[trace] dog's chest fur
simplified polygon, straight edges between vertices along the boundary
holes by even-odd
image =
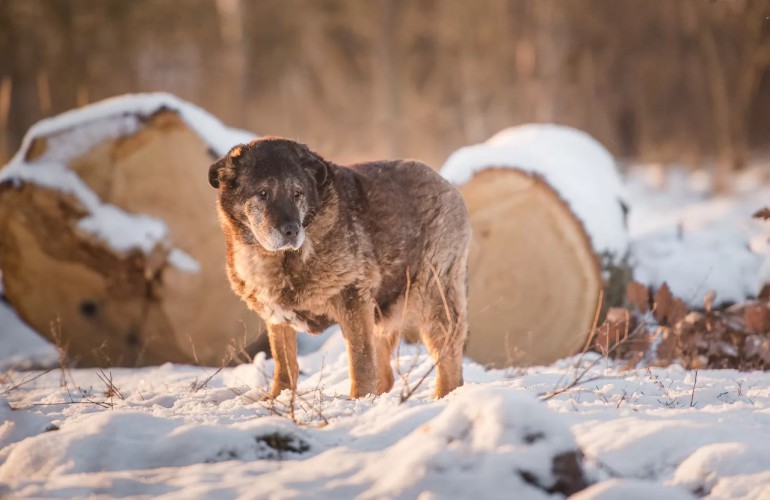
[[[345,261],[332,255],[318,255],[308,239],[301,251],[277,255],[265,255],[250,245],[235,241],[231,245],[231,277],[244,284],[239,295],[269,324],[289,324],[294,330],[312,333],[319,333],[335,323],[336,309],[334,300],[346,286],[361,280],[365,273],[360,267],[347,265]]]

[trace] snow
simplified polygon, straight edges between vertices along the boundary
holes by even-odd
[[[25,411],[15,411],[4,398],[0,398],[0,450],[12,444],[30,437],[44,432],[51,427],[50,420],[45,416],[37,413]]]
[[[168,238],[168,229],[165,223],[157,218],[142,214],[130,214],[111,204],[102,204],[93,213],[79,220],[77,226],[81,230],[100,239],[119,252],[127,252],[133,249],[139,249],[147,255],[156,247]]]
[[[728,442],[708,445],[700,448],[680,464],[671,483],[686,488],[691,491],[698,491],[724,497],[730,496],[731,490],[725,490],[725,484],[720,484],[720,478],[730,478],[731,487],[739,487],[739,491],[733,490],[733,494],[738,493],[746,497],[763,498],[770,494],[770,450],[765,443]]]
[[[23,163],[23,158],[35,137],[56,135],[77,128],[75,137],[69,134],[62,135],[59,142],[51,143],[51,151],[63,146],[67,156],[60,158],[59,162],[64,162],[85,152],[96,143],[107,138],[114,138],[129,134],[136,130],[142,117],[149,116],[164,108],[176,111],[185,122],[189,126],[219,155],[223,155],[234,145],[251,141],[257,136],[244,130],[227,127],[203,109],[168,93],[167,92],[128,94],[103,100],[80,109],[75,109],[47,119],[42,120],[31,127],[23,139],[21,147],[10,163]]]
[[[252,363],[220,369],[169,364],[143,369],[59,369],[57,350],[25,325],[8,305],[0,301],[0,497],[168,496],[176,498],[243,497],[258,498],[560,498],[546,491],[556,482],[552,458],[581,449],[588,488],[573,496],[578,499],[770,498],[770,373],[723,370],[687,371],[680,367],[626,369],[592,353],[540,367],[488,370],[466,358],[464,362],[465,385],[441,400],[431,399],[435,377],[432,372],[406,402],[399,397],[433,367],[424,347],[402,344],[392,366],[400,375],[391,393],[349,401],[349,375],[345,344],[336,326],[318,337],[300,337],[300,384],[294,400],[287,390],[274,404],[263,400],[275,364],[260,352]],[[511,129],[451,157],[442,172],[454,182],[463,183],[488,160],[560,178],[572,209],[618,212],[614,204],[621,198],[631,205],[627,234],[613,218],[581,216],[597,248],[629,252],[636,278],[654,287],[666,280],[675,294],[698,305],[707,291],[716,289],[719,301],[740,301],[757,292],[763,260],[770,263],[770,224],[750,218],[752,213],[769,203],[770,189],[764,182],[765,164],[738,175],[734,192],[710,197],[708,176],[675,168],[632,166],[616,184],[612,158],[589,136],[564,127],[538,125]],[[203,112],[173,99],[156,95],[112,101],[84,109],[95,123],[29,165],[16,157],[0,176],[34,182],[73,194],[89,212],[77,227],[121,249],[151,250],[162,244],[174,266],[195,273],[199,263],[168,242],[164,223],[105,204],[62,164],[106,134],[121,134],[135,125],[126,108],[149,114],[159,105],[180,106],[222,150],[250,138],[195,115]],[[62,130],[82,121],[74,113],[38,124],[37,133]],[[580,168],[580,179],[604,178],[606,185],[584,182],[556,173]],[[115,390],[106,390],[111,377]]]
[[[520,475],[522,471],[531,474],[546,488],[551,488],[556,482],[552,474],[553,458],[562,453],[576,450],[575,440],[564,424],[530,394],[493,387],[470,386],[458,392],[445,406],[440,414],[400,439],[397,443],[372,455],[365,465],[342,484],[369,484],[364,497],[378,498],[394,496],[413,498],[427,491],[440,497],[448,496],[469,497],[477,493],[479,483],[493,484],[496,491],[488,491],[492,496],[504,491],[522,491],[524,497],[530,488]],[[534,491],[529,493],[534,499],[543,495]]]
[[[626,371],[593,354],[565,360],[548,367],[486,371],[468,359],[464,364],[466,384],[443,400],[432,400],[432,375],[401,405],[398,398],[405,386],[401,379],[388,395],[348,400],[347,356],[340,332],[335,332],[318,351],[300,357],[301,376],[293,418],[290,412],[291,396],[286,390],[275,406],[261,400],[274,363],[260,355],[254,363],[220,370],[171,364],[141,369],[113,369],[101,375],[111,377],[117,391],[110,397],[97,369],[73,369],[61,374],[58,369],[33,379],[39,372],[15,373],[0,389],[0,473],[5,492],[24,497],[158,495],[181,497],[444,498],[510,498],[555,498],[544,490],[553,485],[552,457],[582,448],[587,479],[594,484],[575,498],[690,498],[693,493],[711,498],[760,498],[770,491],[770,373],[701,370],[697,376],[677,366]],[[411,388],[432,365],[423,347],[403,345],[393,368],[400,368]],[[567,387],[584,367],[587,374],[571,390],[555,391]],[[286,444],[280,452],[274,448],[276,438]]]
[[[119,253],[139,250],[148,254],[157,248],[170,253],[170,263],[184,272],[196,273],[200,268],[199,263],[180,249],[173,247],[166,224],[160,219],[142,214],[131,214],[113,205],[104,203],[79,177],[65,166],[73,159],[84,154],[99,142],[132,134],[139,130],[143,118],[163,108],[177,111],[182,119],[219,155],[225,154],[233,145],[255,139],[252,133],[226,127],[218,120],[203,110],[172,95],[163,93],[127,95],[109,99],[38,122],[26,134],[21,147],[9,164],[0,171],[0,181],[25,181],[74,195],[90,214],[78,221],[79,229],[106,243]],[[24,160],[34,138],[47,136],[47,147],[41,156],[30,162]]]
[[[770,284],[770,254],[765,259],[760,268],[757,279],[756,284],[756,293],[759,294],[762,289],[765,285]]]
[[[12,368],[21,369],[28,369],[38,367],[55,366],[58,360],[58,354],[55,348],[21,320],[13,309],[5,302],[0,300],[0,373]]]
[[[620,204],[625,198],[624,190],[613,159],[607,150],[587,133],[568,127],[552,124],[529,124],[506,129],[498,133],[484,143],[461,148],[453,153],[441,168],[442,175],[456,185],[468,183],[475,173],[489,167],[508,167],[542,176],[559,194],[570,207],[577,218],[582,221],[597,253],[607,252],[619,259],[625,256],[629,244]]]
[[[201,267],[199,262],[190,255],[177,247],[177,248],[172,249],[168,256],[168,262],[178,269],[190,273],[195,273],[199,272]]]
[[[736,176],[734,191],[720,196],[711,196],[709,177],[700,172],[690,173],[681,168],[640,165],[630,168],[626,178],[626,191],[631,208],[628,220],[634,278],[655,288],[667,281],[673,293],[692,305],[702,306],[704,295],[712,289],[717,293],[717,303],[741,302],[757,294],[763,281],[761,267],[768,254],[768,243],[770,239],[770,223],[751,218],[752,214],[770,203],[770,187],[762,180],[768,166],[760,163]]]
[[[611,479],[606,481],[599,483],[571,497],[572,500],[615,500],[619,499],[630,500],[647,500],[651,499],[662,500],[689,500],[693,498],[693,495],[683,490],[664,486],[648,481],[632,479]]]

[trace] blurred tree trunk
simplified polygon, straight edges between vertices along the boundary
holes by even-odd
[[[243,31],[243,11],[240,0],[216,0],[216,8],[219,20],[219,35],[222,46],[219,55],[222,74],[227,76],[216,80],[221,91],[216,94],[223,101],[221,106],[236,124],[244,121],[244,109],[243,102],[246,96],[244,91],[246,58]]]
[[[725,69],[719,54],[712,27],[706,15],[699,13],[694,0],[689,0],[687,5],[694,11],[699,26],[698,33],[698,38],[704,63],[711,99],[714,123],[717,163],[714,181],[714,189],[718,192],[723,192],[727,189],[730,174],[739,167],[740,156],[736,149],[731,124],[729,94],[726,78]]]
[[[770,0],[753,0],[747,5],[745,37],[747,41],[747,49],[743,57],[743,66],[747,69],[738,73],[736,105],[736,111],[733,115],[735,122],[736,139],[740,156],[737,167],[742,168],[748,163],[749,143],[749,133],[748,128],[753,104],[762,76],[770,67],[770,39],[763,38],[763,32],[766,26],[770,25]]]
[[[698,0],[689,0],[685,5],[689,15],[697,20],[698,28],[697,32],[710,93],[713,112],[717,161],[714,183],[714,191],[723,192],[730,187],[730,177],[737,171],[745,167],[748,160],[748,124],[751,104],[762,73],[768,68],[767,44],[763,42],[762,33],[770,5],[769,0],[755,0],[747,2],[740,18],[743,22],[739,24],[741,32],[733,35],[739,41],[731,60],[721,53],[717,33],[724,30],[724,13],[720,10],[704,8]]]
[[[378,0],[377,7],[379,22],[379,39],[377,45],[377,57],[380,62],[379,78],[375,77],[379,81],[374,84],[380,87],[380,115],[384,123],[385,134],[384,141],[386,145],[387,153],[391,158],[397,158],[402,156],[401,126],[400,121],[401,112],[400,105],[400,87],[399,78],[401,74],[396,63],[398,49],[397,44],[398,32],[400,28],[399,21],[402,6],[398,0]]]
[[[681,163],[711,156],[719,159],[718,184],[722,190],[732,172],[746,163],[749,146],[770,148],[770,122],[757,107],[770,105],[770,52],[769,0],[487,0],[478,3],[465,0],[378,0],[374,3],[354,0],[186,0],[183,4],[172,0],[0,0],[0,79],[10,77],[6,129],[0,132],[9,143],[1,162],[11,154],[30,125],[41,118],[67,110],[77,104],[127,92],[168,91],[211,110],[225,122],[260,133],[293,136],[347,162],[375,156],[415,156],[438,165],[457,147],[482,140],[503,127],[531,121],[553,121],[586,130],[615,153],[648,161]]]

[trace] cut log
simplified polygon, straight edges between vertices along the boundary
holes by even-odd
[[[441,172],[457,184],[466,202],[474,234],[469,261],[469,313],[470,335],[465,354],[488,367],[547,364],[579,351],[585,344],[594,322],[603,309],[622,303],[629,274],[625,261],[627,245],[619,181],[611,158],[601,146],[585,134],[565,127],[539,125],[511,128],[484,144],[462,149],[447,161]]]
[[[224,153],[230,146],[247,139],[242,132],[232,132],[201,111],[168,95],[132,96],[72,112],[31,130],[18,156],[0,174],[0,234],[0,261],[5,297],[24,321],[48,338],[61,344],[80,366],[142,366],[169,361],[218,365],[231,358],[232,350],[245,347],[252,351],[265,347],[262,323],[230,290],[225,274],[224,245],[215,210],[215,192],[208,187],[206,171],[213,157]]]

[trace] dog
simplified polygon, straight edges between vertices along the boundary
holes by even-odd
[[[302,144],[285,138],[265,137],[235,147],[209,167],[209,184],[218,190],[216,207],[225,238],[227,274],[233,290],[265,321],[275,368],[269,399],[277,397],[283,389],[296,389],[298,373],[296,332],[316,334],[338,323],[345,338],[349,363],[351,399],[389,392],[395,383],[390,358],[403,330],[417,331],[436,364],[435,396],[441,398],[462,384],[462,354],[467,335],[467,265],[471,233],[466,207],[459,191],[425,164],[410,160],[380,161],[341,166],[326,160]]]

